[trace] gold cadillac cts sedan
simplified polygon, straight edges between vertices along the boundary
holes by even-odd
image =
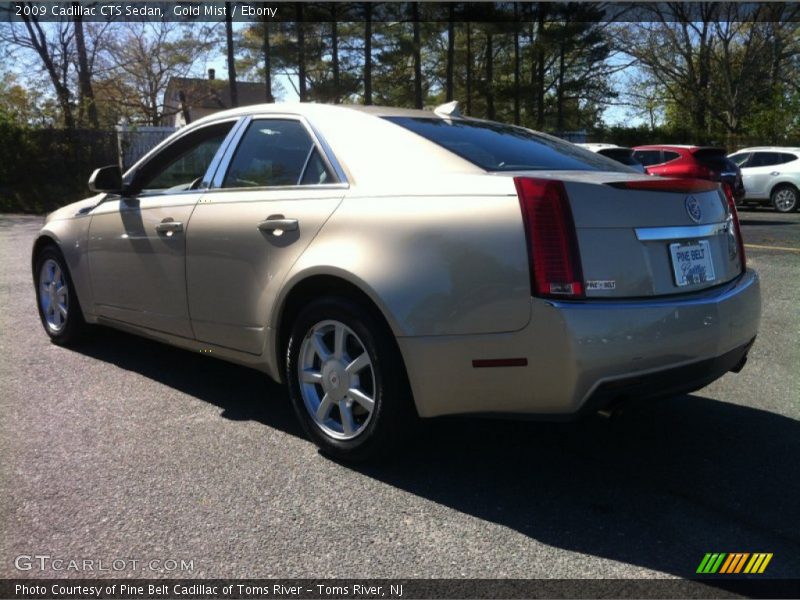
[[[747,267],[733,198],[713,182],[654,178],[558,139],[522,128],[460,116],[454,104],[427,111],[374,107],[280,104],[248,107],[214,114],[178,131],[122,175],[116,166],[97,169],[89,182],[96,195],[50,214],[33,248],[32,263],[39,313],[46,333],[58,344],[74,343],[90,323],[107,325],[255,368],[288,386],[293,406],[308,436],[330,455],[355,460],[368,458],[391,448],[416,418],[453,414],[511,414],[558,418],[597,410],[617,401],[689,392],[743,366],[758,329],[760,314],[759,279]]]

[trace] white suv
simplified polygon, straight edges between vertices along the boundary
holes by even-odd
[[[800,198],[800,148],[778,147],[754,147],[742,149],[728,157],[741,168],[746,195],[741,204],[770,204],[779,212],[787,213],[798,209]]]

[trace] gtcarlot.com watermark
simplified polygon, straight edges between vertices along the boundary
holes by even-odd
[[[13,566],[19,571],[26,572],[30,571],[43,572],[99,572],[110,573],[133,572],[155,572],[160,573],[171,572],[194,572],[194,560],[163,558],[142,559],[128,558],[103,559],[93,558],[74,558],[60,557],[43,554],[22,554],[15,557]]]

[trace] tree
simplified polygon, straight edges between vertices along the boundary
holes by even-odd
[[[92,76],[84,34],[83,19],[82,15],[79,11],[73,20],[77,55],[79,88],[80,92],[79,101],[79,109],[82,114],[84,108],[88,115],[89,122],[92,127],[97,129],[99,125],[98,118],[98,114],[92,84]],[[74,2],[73,6],[80,7],[79,2]]]
[[[2,38],[12,49],[12,54],[16,51],[31,51],[38,59],[38,66],[29,61],[36,71],[45,72],[52,88],[60,110],[62,122],[66,128],[73,129],[76,125],[72,101],[73,95],[70,89],[70,76],[74,53],[74,30],[65,19],[49,25],[47,33],[37,16],[22,13],[23,26],[12,24],[3,30]],[[27,7],[33,3],[24,3]]]
[[[419,2],[412,2],[412,9],[413,35],[413,43],[412,50],[414,74],[414,106],[419,109],[423,109],[422,74],[422,66],[420,32],[420,25]]]
[[[154,125],[160,124],[163,117],[168,115],[165,111],[164,97],[168,82],[173,77],[188,77],[199,64],[203,64],[215,46],[211,28],[190,29],[178,23],[162,22],[130,22],[118,25],[103,57],[106,76],[99,84],[107,101],[118,107],[120,116],[126,116]]]
[[[372,40],[373,36],[372,25],[373,6],[369,1],[364,3],[364,62],[364,105],[372,105]]]
[[[232,23],[232,7],[230,2],[225,2],[225,28],[228,74],[228,82],[232,107],[239,107],[236,69],[234,51]]]

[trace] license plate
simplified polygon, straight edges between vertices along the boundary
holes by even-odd
[[[674,243],[669,245],[676,285],[680,287],[714,281],[715,275],[709,242],[704,240],[698,242],[682,244]]]

